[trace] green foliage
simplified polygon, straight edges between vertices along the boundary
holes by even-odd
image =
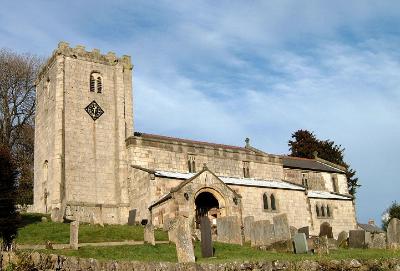
[[[7,147],[3,146],[0,146],[0,236],[3,240],[3,249],[7,251],[12,248],[12,243],[15,238],[17,234],[18,218],[18,214],[15,206],[16,190],[17,172],[11,157],[11,155]]]
[[[382,224],[384,230],[386,231],[387,229],[387,227],[391,219],[394,218],[400,219],[400,204],[399,204],[395,201],[386,209],[383,215]]]
[[[356,176],[356,171],[351,168],[344,160],[344,153],[345,149],[340,145],[336,145],[334,141],[328,140],[321,140],[316,137],[314,133],[307,130],[298,130],[292,134],[292,140],[289,140],[288,145],[291,152],[290,156],[306,158],[313,159],[316,151],[319,157],[323,159],[346,168],[346,175],[350,194],[355,195],[357,188],[362,186],[358,184],[358,179]]]
[[[44,244],[48,240],[54,243],[69,243],[70,228],[68,223],[45,222],[41,222],[42,214],[22,214],[21,226],[17,240],[18,244]],[[97,225],[81,224],[79,227],[79,242],[83,243],[102,242],[120,241],[129,240],[142,241],[144,236],[143,226],[137,225],[133,226],[125,225],[104,225],[104,227]],[[165,241],[169,239],[167,233],[160,230],[155,230],[155,239],[159,241]]]

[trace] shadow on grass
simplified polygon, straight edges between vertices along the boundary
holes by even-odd
[[[42,214],[36,213],[22,213],[21,212],[20,217],[18,228],[22,228],[28,225],[33,224],[39,223],[42,221],[42,217],[46,217],[49,221],[50,218],[49,215]]]

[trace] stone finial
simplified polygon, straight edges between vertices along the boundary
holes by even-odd
[[[245,147],[250,147],[250,140],[251,139],[247,138],[245,140],[246,145],[245,143]]]
[[[58,49],[65,49],[69,47],[69,43],[68,43],[64,41],[60,41],[58,44]]]
[[[313,153],[314,159],[317,159],[318,157],[318,151],[314,151]]]

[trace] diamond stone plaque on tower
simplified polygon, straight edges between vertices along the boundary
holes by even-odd
[[[101,107],[97,104],[97,102],[93,100],[85,109],[86,112],[91,116],[94,121],[96,121],[104,112]]]

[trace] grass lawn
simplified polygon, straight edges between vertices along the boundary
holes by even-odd
[[[298,255],[291,253],[277,253],[269,251],[263,251],[252,248],[248,245],[243,246],[218,243],[213,243],[216,250],[215,258],[201,258],[200,243],[196,242],[195,253],[198,262],[215,263],[239,261],[254,261],[258,260],[262,261],[283,260],[296,261],[309,259],[307,260],[353,259],[364,260],[369,259],[392,258],[400,258],[400,251],[371,249],[340,249],[335,251],[331,251],[330,255],[323,256],[315,255]],[[162,261],[177,262],[175,244],[160,244],[155,246],[147,245],[104,247],[83,247],[78,250],[59,250],[55,251],[47,250],[42,252],[60,254],[68,256],[75,256],[85,258],[95,258],[101,260]]]
[[[42,214],[21,214],[21,225],[18,232],[17,243],[22,244],[44,244],[48,240],[54,243],[69,243],[69,223],[41,222]],[[104,228],[98,225],[82,224],[79,227],[79,242],[82,243],[131,240],[142,241],[143,239],[143,227],[139,225],[135,226],[121,225],[104,225]],[[155,230],[155,240],[162,241],[168,240],[168,236],[167,233],[160,230]]]

